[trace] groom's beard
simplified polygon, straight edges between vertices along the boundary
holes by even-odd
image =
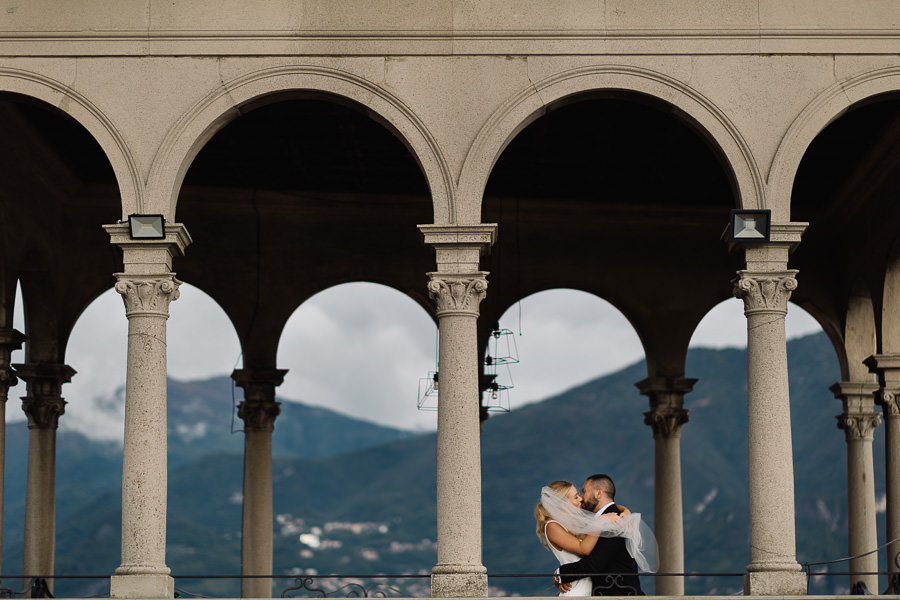
[[[582,508],[587,511],[594,512],[598,504],[598,500],[595,498],[592,499],[584,498],[582,500]]]

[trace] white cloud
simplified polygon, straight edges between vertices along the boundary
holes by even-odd
[[[528,297],[510,308],[500,319],[500,326],[514,332],[521,363],[509,367],[516,387],[509,392],[511,407],[543,399],[607,373],[611,373],[643,357],[643,350],[638,337],[624,316],[609,303],[589,293],[572,290],[549,290]]]
[[[278,366],[289,370],[278,394],[307,403],[322,405],[346,414],[388,425],[419,429],[434,429],[436,421],[435,414],[416,410],[417,379],[435,367],[434,346],[436,326],[425,310],[403,294],[387,287],[368,283],[353,283],[326,290],[308,300],[290,318],[278,346]]]

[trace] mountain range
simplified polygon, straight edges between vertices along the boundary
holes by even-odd
[[[343,584],[352,579],[321,579],[324,574],[397,575],[383,581],[402,589],[403,595],[427,595],[428,573],[436,561],[435,526],[435,436],[382,427],[324,409],[284,401],[273,435],[275,532],[275,595],[293,584],[293,576],[318,574],[318,583]],[[555,566],[553,556],[536,541],[532,512],[542,486],[560,477],[578,483],[595,471],[611,473],[618,487],[617,500],[653,523],[653,438],[642,417],[649,404],[633,385],[647,375],[643,361],[549,399],[493,416],[484,423],[482,437],[483,556],[493,594],[553,595],[547,575]],[[688,594],[729,594],[741,591],[741,575],[750,561],[747,457],[746,351],[737,349],[690,349],[685,373],[699,380],[684,400],[691,419],[681,430],[685,547]],[[236,392],[227,377],[193,382],[169,381],[169,497],[167,559],[181,595],[235,596],[238,581],[224,576],[240,574],[242,448],[241,421],[233,418]],[[846,556],[846,445],[834,418],[841,408],[827,388],[840,378],[837,360],[824,333],[788,342],[793,438],[798,559],[801,563],[826,561]],[[108,576],[119,563],[121,448],[116,443],[97,441],[60,429],[58,442],[56,574]],[[3,572],[6,577],[20,572],[27,429],[11,423],[7,435]],[[102,594],[108,589],[108,579],[61,579],[56,581],[56,596]],[[877,429],[874,449],[876,490],[880,499],[884,494],[884,431]],[[848,589],[846,576],[823,576],[811,580],[811,592],[834,593]],[[812,566],[813,571],[846,571],[846,565]]]

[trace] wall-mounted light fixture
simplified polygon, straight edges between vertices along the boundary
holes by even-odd
[[[753,243],[768,242],[770,238],[771,210],[765,209],[752,210],[748,209],[732,209],[731,213],[729,242],[734,243]]]
[[[165,221],[163,215],[159,214],[133,214],[128,217],[129,223],[129,233],[131,239],[165,239]]]

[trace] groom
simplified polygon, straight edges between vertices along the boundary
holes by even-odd
[[[644,595],[637,574],[637,564],[626,549],[625,539],[618,537],[600,537],[591,553],[580,560],[559,567],[559,589],[564,592],[571,586],[571,582],[589,574],[592,580],[592,596],[605,596]],[[582,508],[598,515],[610,512],[620,513],[614,501],[615,486],[609,475],[597,474],[588,478],[582,489]]]

